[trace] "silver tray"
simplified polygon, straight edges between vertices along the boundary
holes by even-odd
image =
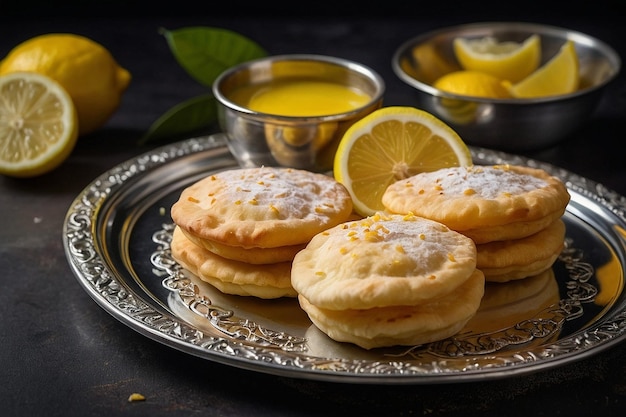
[[[492,314],[477,314],[482,317],[453,338],[422,346],[367,350],[332,341],[314,327],[294,299],[264,300],[222,294],[184,270],[171,258],[169,246],[173,224],[168,211],[182,189],[210,173],[238,167],[225,145],[223,133],[187,140],[151,151],[112,168],[98,177],[75,198],[66,215],[63,230],[64,249],[69,263],[79,283],[100,306],[123,323],[146,337],[197,357],[253,371],[304,379],[367,384],[425,384],[497,379],[562,366],[597,353],[623,340],[626,332],[626,300],[624,292],[624,267],[626,263],[626,199],[600,184],[542,162],[486,149],[471,148],[475,164],[509,163],[539,167],[561,178],[566,184],[572,197],[564,217],[567,229],[566,247],[550,272],[557,288],[554,298],[539,302],[538,298],[508,301]],[[512,322],[506,323],[510,311]],[[506,318],[497,322],[494,317]]]

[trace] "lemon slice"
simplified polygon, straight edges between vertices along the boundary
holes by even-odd
[[[496,38],[489,36],[477,39],[455,38],[453,42],[454,51],[458,61],[463,69],[488,73],[500,79],[515,83],[527,77],[539,67],[541,58],[541,46],[540,37],[536,34],[531,36],[521,43],[509,41],[499,42]]]
[[[17,72],[0,76],[0,174],[16,177],[32,177],[48,172],[60,165],[69,155],[73,149],[78,135],[76,110],[69,95],[57,82],[46,76],[36,73]]]
[[[434,82],[433,86],[441,90],[457,94],[476,97],[503,99],[512,97],[507,84],[502,80],[490,74],[478,71],[462,70],[449,73],[441,77]]]
[[[428,112],[411,107],[391,106],[378,109],[357,122],[346,131],[339,144],[334,161],[334,177],[347,188],[352,197],[355,211],[364,217],[385,209],[380,199],[390,184],[421,172],[432,171],[451,166],[467,166],[472,164],[471,154],[467,146],[455,131],[442,121]]]
[[[541,67],[532,74],[520,82],[511,86],[510,91],[515,98],[533,98],[572,93],[578,89],[579,81],[579,64],[577,55],[573,41],[567,41],[561,48],[559,52]]]

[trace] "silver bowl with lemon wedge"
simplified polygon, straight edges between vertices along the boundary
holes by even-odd
[[[470,145],[517,152],[544,149],[560,142],[579,129],[592,115],[607,87],[620,71],[621,61],[618,55],[609,45],[591,36],[571,30],[547,25],[519,22],[487,22],[468,24],[439,29],[418,36],[403,43],[394,53],[392,67],[397,76],[416,91],[417,106],[437,116],[447,123]]]

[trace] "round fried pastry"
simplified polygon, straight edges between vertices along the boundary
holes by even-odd
[[[462,234],[453,231],[441,223],[410,215],[384,215],[379,213],[368,218],[344,223],[315,236],[306,247],[296,255],[292,264],[292,284],[296,291],[317,307],[330,310],[363,309],[402,305],[413,305],[445,296],[468,279],[476,269],[476,250],[474,242]]]
[[[563,215],[571,197],[562,181],[541,169],[511,165],[475,166],[468,167],[451,167],[432,172],[421,173],[390,185],[382,197],[382,202],[388,211],[394,213],[410,213],[438,221],[472,238],[477,244],[491,241],[517,239],[531,235],[543,229]]]
[[[467,324],[464,330],[476,333],[502,331],[525,321],[536,319],[539,313],[550,314],[548,309],[558,309],[560,297],[558,284],[552,267],[539,274],[520,280],[501,283],[495,282],[486,282],[484,294],[479,308],[476,314]]]
[[[291,262],[285,262],[273,264],[257,265],[230,260],[219,256],[191,242],[177,226],[174,230],[170,247],[173,258],[182,266],[204,281],[212,285],[224,293],[245,296],[252,296],[265,299],[270,299],[284,297],[293,297],[297,295],[290,282],[290,274]]]
[[[485,288],[485,293],[478,311],[493,314],[492,312],[511,305],[521,303],[526,305],[525,309],[536,311],[539,306],[545,307],[559,301],[559,294],[558,283],[554,271],[550,268],[538,274],[527,278],[527,279],[504,283],[486,283]],[[546,305],[542,304],[544,302],[551,301]]]
[[[297,169],[270,167],[231,169],[210,175],[183,190],[178,201],[171,207],[171,217],[177,225],[198,239],[204,239],[226,245],[248,248],[273,248],[303,244],[320,231],[345,221],[352,213],[352,201],[345,187],[329,176]]]
[[[528,237],[512,240],[491,242],[477,245],[477,268],[481,269],[485,275],[486,281],[491,282],[503,282],[520,279],[539,274],[553,265],[563,249],[566,230],[565,223],[559,218],[546,228]]]
[[[302,295],[298,296],[299,303],[314,324],[332,339],[341,342],[349,342],[366,349],[398,345],[419,345],[444,339],[458,333],[475,314],[479,307],[484,291],[484,277],[481,271],[475,269],[468,279],[448,294],[435,300],[412,306],[394,306],[364,309],[330,310],[315,306]]]
[[[253,264],[270,264],[282,262],[290,262],[294,259],[295,254],[304,248],[307,244],[294,245],[271,248],[259,248],[255,247],[249,248],[244,248],[240,246],[230,246],[206,239],[201,239],[181,229],[190,241],[199,246],[221,257],[241,262]]]

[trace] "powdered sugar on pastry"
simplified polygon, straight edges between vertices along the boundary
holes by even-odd
[[[348,222],[316,235],[306,247],[296,255],[292,264],[291,278],[293,287],[315,306],[331,310],[362,309],[395,305],[411,305],[443,296],[467,280],[476,268],[476,249],[472,240],[436,222],[414,216],[387,216],[378,214],[362,220]]]
[[[410,213],[438,221],[473,238],[476,243],[524,237],[539,231],[557,219],[564,213],[570,197],[566,187],[560,180],[543,170],[528,167],[508,165],[457,167],[447,168],[432,172],[422,173],[390,185],[382,196],[382,202],[389,212],[402,214]]]
[[[548,184],[545,179],[530,175],[520,173],[516,171],[511,171],[508,166],[494,166],[490,167],[472,166],[473,167],[445,168],[436,172],[422,173],[423,180],[432,182],[435,188],[449,196],[460,196],[476,198],[494,199],[501,196],[517,195],[547,186]]]
[[[331,177],[302,170],[283,168],[263,167],[224,171],[209,176],[183,190],[179,199],[172,207],[171,214],[174,222],[188,233],[201,239],[209,239],[225,245],[268,248],[306,243],[314,234],[347,220],[352,210],[352,202],[346,189]]]
[[[338,188],[335,183],[325,177],[323,181],[311,181],[308,174],[293,170],[281,170],[266,168],[226,171],[211,176],[208,181],[222,183],[206,195],[210,198],[197,197],[199,207],[206,209],[228,210],[234,212],[238,216],[245,214],[254,214],[256,220],[277,220],[295,217],[301,219],[313,219],[320,220],[326,217],[325,213],[331,211],[335,203],[334,198]]]

